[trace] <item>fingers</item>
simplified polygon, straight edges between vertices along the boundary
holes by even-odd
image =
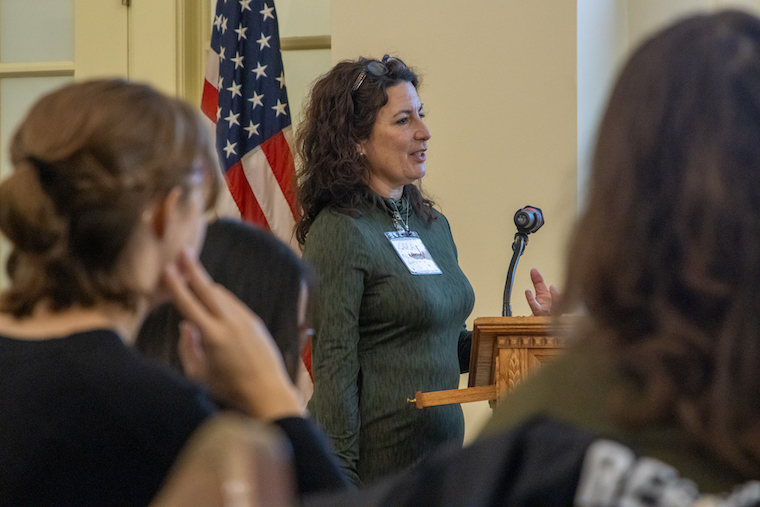
[[[531,310],[534,315],[541,315],[542,310],[540,304],[536,300],[531,290],[526,290],[525,295],[528,303]]]
[[[541,274],[536,268],[532,268],[530,271],[531,281],[532,279],[533,284],[544,283],[544,282],[543,278]]]
[[[188,377],[201,382],[205,382],[207,374],[207,360],[201,344],[201,339],[200,332],[196,326],[185,320],[180,323],[180,334],[178,346],[178,353],[185,373]]]
[[[206,310],[214,316],[220,316],[223,312],[223,308],[215,294],[216,284],[200,263],[196,257],[183,252],[179,259],[179,267],[187,281],[189,287]]]
[[[536,296],[540,298],[543,294],[547,294],[549,291],[540,272],[534,268],[530,272],[531,280],[533,284],[536,291]]]
[[[550,289],[552,304],[552,313],[558,315],[562,313],[562,298],[558,288],[556,285],[551,285]]]
[[[166,268],[164,276],[166,284],[175,304],[182,314],[188,319],[194,322],[202,328],[206,328],[211,322],[208,313],[192,291],[190,289],[185,278],[181,275],[176,266],[170,265]]]
[[[183,252],[178,261],[178,266],[167,265],[165,276],[166,284],[173,298],[176,305],[185,318],[198,326],[207,337],[216,337],[215,333],[209,333],[239,301],[227,291],[213,281],[197,259]]]

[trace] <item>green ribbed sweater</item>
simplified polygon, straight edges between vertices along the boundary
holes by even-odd
[[[308,405],[312,415],[328,434],[348,475],[357,483],[367,482],[412,465],[443,444],[463,442],[464,422],[461,408],[458,404],[420,409],[408,401],[418,391],[431,391],[457,388],[460,371],[459,346],[467,356],[469,334],[463,324],[474,306],[474,292],[458,265],[456,249],[446,217],[439,213],[430,225],[410,211],[408,222],[411,230],[416,231],[443,273],[435,275],[411,275],[383,233],[394,230],[388,199],[384,200],[357,219],[327,208],[318,215],[308,233],[302,257],[316,269],[320,284],[313,341],[314,394]],[[395,201],[405,221],[407,208],[399,201]]]

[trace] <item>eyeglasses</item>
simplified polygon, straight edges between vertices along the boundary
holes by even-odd
[[[381,77],[388,74],[390,71],[387,65],[393,62],[397,62],[402,68],[406,68],[404,62],[397,58],[385,55],[381,61],[373,60],[367,63],[362,71],[357,78],[352,88],[352,94],[357,91],[369,73],[375,77]]]

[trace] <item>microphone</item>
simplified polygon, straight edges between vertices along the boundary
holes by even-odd
[[[525,206],[517,211],[514,216],[514,222],[517,228],[517,232],[512,245],[513,255],[508,270],[503,299],[503,305],[502,316],[512,316],[511,303],[511,291],[517,264],[528,242],[528,235],[538,230],[545,223],[541,209],[534,206]]]
[[[526,206],[515,213],[514,222],[517,227],[519,233],[529,234],[537,231],[544,223],[542,211],[538,208],[530,206]]]

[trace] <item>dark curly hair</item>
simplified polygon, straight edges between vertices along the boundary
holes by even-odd
[[[603,345],[642,389],[641,402],[634,403],[616,390],[613,399],[617,418],[633,428],[675,420],[696,441],[713,450],[727,462],[752,477],[760,472],[760,19],[734,10],[687,18],[651,38],[633,54],[618,79],[599,129],[587,206],[571,245],[566,293],[570,301],[585,306],[589,317],[590,339]]]
[[[303,245],[312,223],[321,210],[329,207],[352,216],[360,216],[378,197],[368,186],[369,168],[356,149],[358,142],[369,138],[379,111],[388,101],[387,89],[403,82],[410,82],[416,89],[419,83],[416,73],[401,61],[387,55],[382,59],[388,70],[387,74],[378,76],[366,71],[366,66],[372,59],[361,57],[356,60],[343,60],[314,84],[304,112],[304,118],[296,135],[296,145],[299,158],[298,179],[298,197],[302,215],[296,227],[296,239]],[[434,220],[433,201],[426,197],[416,184],[407,184],[403,190],[403,196],[408,200],[414,211],[430,221]],[[353,90],[362,72],[367,72],[358,89]]]

